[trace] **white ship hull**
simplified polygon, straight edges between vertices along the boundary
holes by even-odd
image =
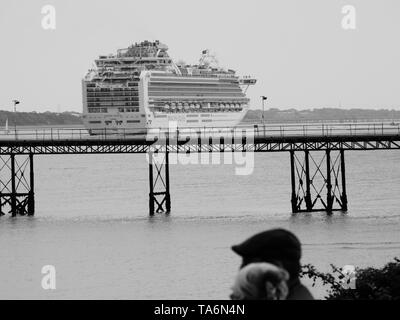
[[[154,115],[150,122],[144,118],[140,122],[141,118],[133,118],[139,121],[134,123],[130,122],[132,118],[125,115],[106,115],[94,117],[86,116],[84,120],[84,124],[91,134],[116,133],[124,133],[129,134],[144,133],[150,130],[164,130],[173,128],[184,129],[196,128],[200,129],[207,128],[233,128],[238,125],[246,114],[247,110],[242,110],[242,111],[228,114],[223,112],[209,113],[172,114],[168,115]],[[110,123],[106,126],[104,123]]]

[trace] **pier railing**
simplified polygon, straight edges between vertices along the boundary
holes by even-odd
[[[400,123],[393,123],[387,122],[375,123],[327,123],[305,124],[289,124],[241,125],[234,127],[180,127],[158,128],[148,129],[144,128],[138,129],[93,129],[91,135],[87,129],[81,128],[58,128],[54,127],[32,128],[21,128],[5,130],[0,130],[0,141],[22,140],[27,141],[31,140],[38,141],[50,140],[50,141],[73,140],[118,140],[145,139],[153,140],[162,136],[179,137],[238,137],[249,136],[261,138],[288,137],[319,137],[342,136],[361,136],[400,135]]]

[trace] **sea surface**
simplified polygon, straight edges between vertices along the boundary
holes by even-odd
[[[313,263],[320,271],[329,271],[329,264],[380,267],[400,254],[400,151],[346,151],[346,163],[349,210],[346,214],[337,212],[331,216],[321,213],[292,215],[290,204],[290,165],[288,153],[255,153],[253,173],[246,175],[235,175],[236,164],[172,164],[170,170],[172,213],[167,216],[162,214],[148,217],[148,166],[145,155],[128,154],[98,155],[51,155],[35,156],[36,213],[34,217],[0,217],[0,299],[227,299],[241,260],[229,248],[257,232],[276,227],[286,228],[294,232],[303,244],[302,263]],[[56,290],[44,290],[40,284],[44,276],[41,272],[44,265],[53,265],[56,269]],[[325,290],[317,285],[312,291],[317,298],[324,298]]]

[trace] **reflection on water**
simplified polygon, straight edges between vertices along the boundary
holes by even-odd
[[[396,151],[346,152],[346,159],[349,205],[348,214],[336,213],[331,216],[321,213],[291,215],[290,210],[290,178],[288,153],[256,154],[253,175],[237,176],[233,165],[171,165],[172,214],[168,216],[160,215],[148,217],[148,170],[144,155],[91,155],[35,156],[36,200],[36,216],[12,218],[8,216],[0,217],[0,285],[0,298],[123,298],[130,299],[163,298],[228,299],[233,278],[241,261],[229,247],[256,232],[275,227],[287,228],[296,233],[303,243],[303,263],[314,263],[319,269],[327,271],[330,263],[338,265],[352,264],[357,266],[382,265],[398,254],[400,247],[400,215],[398,195],[400,191],[400,153]],[[54,292],[41,289],[41,267],[47,264],[55,265],[57,272],[57,288]],[[323,291],[314,287],[315,294],[321,298]]]

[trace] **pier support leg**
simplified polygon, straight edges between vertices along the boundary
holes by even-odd
[[[291,201],[292,211],[293,213],[297,213],[299,209],[298,206],[298,202],[296,190],[296,183],[295,164],[295,155],[293,150],[291,150],[290,152],[290,156],[291,176],[291,186],[292,190],[291,195]]]
[[[340,151],[341,162],[340,167],[341,165],[341,171],[342,187],[341,202],[343,211],[347,211],[348,209],[347,192],[346,187],[346,183],[345,164],[344,151],[342,148]]]
[[[23,155],[10,154],[8,155],[0,155],[0,216],[10,212],[13,217],[19,215],[34,215],[34,179],[33,154]]]
[[[151,153],[148,154],[149,158],[149,185],[150,189],[149,194],[149,214],[150,216],[154,215],[154,202],[155,204],[154,195],[154,185],[153,180],[154,182],[153,173],[153,154]]]
[[[29,155],[30,177],[30,188],[28,198],[28,215],[34,215],[35,209],[34,189],[34,168],[33,155],[31,152]]]
[[[333,205],[332,187],[331,174],[331,161],[330,150],[326,150],[326,185],[327,195],[327,199],[326,204],[327,202],[326,210],[328,213],[332,213]]]
[[[312,201],[311,198],[311,186],[310,173],[309,156],[309,152],[307,149],[305,152],[304,158],[305,156],[305,167],[306,185],[306,189],[305,202],[307,210],[307,211],[311,211],[313,207]]]
[[[15,171],[15,155],[13,154],[10,155],[11,167],[11,191],[10,195],[11,213],[13,217],[15,217],[17,213],[16,204],[16,200],[17,202],[16,196]]]
[[[303,212],[324,211],[330,214],[334,211],[347,211],[347,201],[344,154],[344,150],[326,150],[324,154],[320,151],[315,151],[312,155],[309,150],[301,151],[290,150],[290,156],[291,178],[291,205],[293,213]],[[326,191],[326,198],[323,196]],[[303,158],[300,154],[304,154]]]
[[[171,210],[170,184],[169,177],[169,152],[167,151],[164,153],[159,153],[149,152],[149,184],[150,188],[149,197],[149,211],[150,217],[156,213],[164,213],[169,214]]]

